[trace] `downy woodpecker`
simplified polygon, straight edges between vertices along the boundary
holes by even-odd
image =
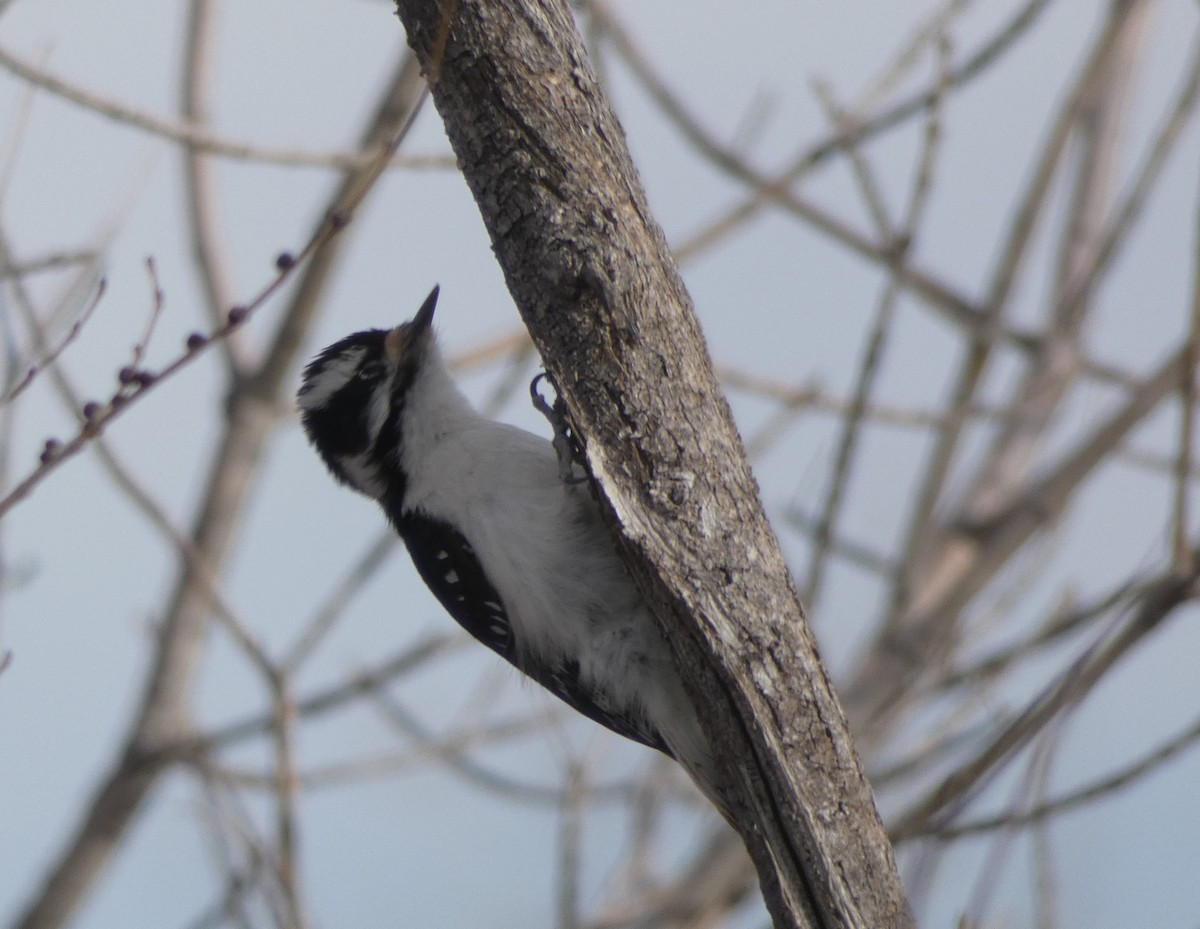
[[[476,639],[580,713],[622,735],[668,754],[683,764],[705,794],[720,806],[713,758],[659,626],[627,572],[586,486],[561,481],[558,457],[547,439],[477,414],[451,379],[431,328],[438,292],[435,287],[413,319],[391,330],[368,330],[352,334],[322,351],[306,368],[297,399],[305,433],[337,480],[377,501],[405,543],[421,578],[453,618]]]

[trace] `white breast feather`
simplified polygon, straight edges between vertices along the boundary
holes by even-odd
[[[619,557],[585,485],[566,485],[559,480],[556,455],[548,440],[478,415],[456,388],[438,358],[425,364],[407,399],[404,426],[403,464],[408,478],[406,505],[460,527],[504,602],[518,649],[527,652],[533,643],[544,652],[536,660],[552,662],[566,655],[578,659],[582,678],[608,687],[606,697],[617,706],[638,709],[657,727],[678,759],[711,777],[711,757],[665,641]]]

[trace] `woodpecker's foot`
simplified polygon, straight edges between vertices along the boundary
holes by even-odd
[[[566,484],[577,484],[586,482],[586,476],[576,475],[575,470],[576,463],[583,465],[582,451],[574,437],[567,419],[567,410],[554,378],[547,372],[542,372],[535,376],[530,385],[530,394],[533,405],[551,424],[554,435],[552,445],[557,455],[560,479]],[[554,390],[555,398],[552,405],[539,394],[538,385],[544,378]]]

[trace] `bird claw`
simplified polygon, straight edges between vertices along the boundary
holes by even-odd
[[[582,452],[567,420],[567,409],[552,375],[547,372],[539,372],[530,383],[530,394],[534,408],[550,421],[554,435],[552,445],[557,455],[560,481],[567,484],[578,484],[586,482],[586,476],[576,475],[575,470],[576,463],[585,467]],[[539,382],[545,379],[554,390],[556,395],[553,404],[548,403],[538,391]]]

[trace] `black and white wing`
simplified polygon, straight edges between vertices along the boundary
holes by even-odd
[[[581,679],[577,661],[565,661],[553,667],[538,666],[532,669],[523,666],[513,636],[511,625],[500,596],[488,579],[473,549],[464,537],[447,523],[412,510],[395,523],[408,549],[418,573],[449,614],[472,636],[577,711],[620,735],[671,755],[660,735],[643,719],[633,717],[616,707],[606,706],[602,695],[587,687]]]
[[[473,637],[511,663],[515,663],[515,647],[510,623],[499,595],[487,578],[473,550],[462,535],[446,523],[417,513],[407,513],[399,523],[397,528],[423,581],[451,616]]]

